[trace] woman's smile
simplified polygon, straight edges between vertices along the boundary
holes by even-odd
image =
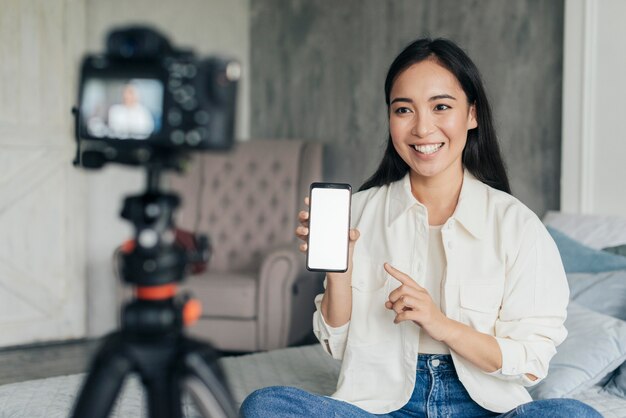
[[[414,150],[415,150],[417,154],[421,154],[426,156],[430,156],[436,153],[444,146],[444,142],[439,142],[441,143],[421,144],[413,144],[412,146]]]

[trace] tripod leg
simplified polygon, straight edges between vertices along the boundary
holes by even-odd
[[[184,359],[185,367],[187,372],[184,381],[185,387],[188,389],[194,400],[196,405],[204,417],[219,418],[236,418],[237,414],[230,394],[212,368],[209,363],[213,360],[209,355],[203,355],[201,351],[188,352]]]
[[[105,342],[97,354],[72,412],[72,417],[77,418],[107,418],[123,383],[125,376],[133,369],[133,363],[122,353],[120,340],[118,334],[112,334]]]
[[[169,373],[168,369],[164,367],[156,373],[153,372],[147,380],[145,377],[143,382],[147,391],[147,397],[148,409],[150,418],[182,418],[182,407],[180,383],[176,374]]]

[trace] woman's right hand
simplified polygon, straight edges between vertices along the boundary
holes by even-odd
[[[298,218],[300,225],[296,228],[295,233],[298,238],[303,242],[300,244],[299,249],[301,252],[306,253],[308,246],[308,237],[309,229],[308,231],[309,223],[309,210],[303,210],[298,213]],[[304,202],[307,207],[309,206],[309,197],[305,197]]]
[[[329,272],[328,271],[327,276],[330,280],[339,279],[350,279],[351,277],[353,263],[352,262],[355,243],[358,239],[360,235],[359,231],[356,229],[350,229],[349,234],[348,268],[348,269],[345,273]],[[307,210],[299,211],[298,218],[300,225],[296,229],[295,234],[302,242],[299,247],[300,251],[306,253],[308,246],[309,222],[309,211]],[[309,197],[305,197],[304,202],[307,207],[309,206]]]

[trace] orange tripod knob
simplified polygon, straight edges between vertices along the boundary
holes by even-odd
[[[189,299],[185,304],[183,308],[183,321],[185,326],[190,326],[194,324],[201,316],[202,312],[202,306],[199,300],[195,299]]]

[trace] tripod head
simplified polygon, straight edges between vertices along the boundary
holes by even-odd
[[[134,239],[126,242],[122,247],[121,264],[121,275],[124,282],[135,286],[135,299],[125,306],[123,316],[123,328],[134,333],[146,334],[180,330],[184,324],[192,323],[199,317],[201,310],[199,302],[189,299],[186,295],[176,298],[176,283],[182,281],[190,263],[208,263],[209,251],[208,239],[204,236],[196,240],[196,247],[192,250],[185,248],[176,241],[176,230],[173,219],[173,215],[181,200],[176,194],[163,192],[160,188],[163,166],[149,165],[146,172],[146,189],[142,194],[129,196],[125,198],[121,216],[132,223],[134,227]]]
[[[131,196],[125,198],[121,216],[133,224],[135,232],[134,245],[126,246],[122,259],[122,276],[125,282],[139,286],[156,286],[176,282],[182,280],[187,262],[187,254],[183,248],[176,245],[174,223],[172,218],[174,211],[180,204],[180,199],[176,194],[163,192],[159,189],[161,174],[161,167],[148,166],[147,171],[147,187],[143,194]]]

